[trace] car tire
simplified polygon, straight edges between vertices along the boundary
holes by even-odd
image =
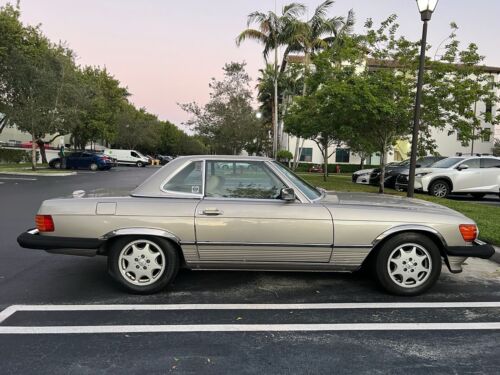
[[[52,167],[54,169],[61,169],[62,165],[61,162],[57,161],[56,163],[55,161]]]
[[[154,237],[131,237],[127,236],[116,240],[112,245],[108,257],[108,270],[111,276],[123,287],[130,292],[137,294],[150,294],[158,292],[164,289],[176,277],[179,267],[179,255],[176,249],[165,239]]]
[[[144,166],[143,162],[139,161],[137,161],[136,164],[137,167],[143,167]]]
[[[442,264],[441,254],[437,246],[431,239],[424,235],[416,233],[402,233],[387,240],[378,251],[374,263],[374,272],[378,281],[385,290],[392,294],[404,296],[415,296],[421,294],[426,291],[434,285],[440,276]]]
[[[429,194],[435,197],[441,198],[445,198],[451,193],[451,189],[450,185],[447,181],[443,180],[437,180],[433,182],[432,182],[429,188]]]
[[[96,163],[92,163],[90,166],[90,170],[93,171],[97,171],[99,168],[97,164]]]
[[[483,193],[471,193],[471,196],[476,199],[480,199],[485,198],[483,197],[487,194]]]

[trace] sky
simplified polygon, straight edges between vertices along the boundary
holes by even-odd
[[[209,97],[209,82],[212,77],[221,78],[223,65],[231,61],[246,62],[248,71],[253,79],[257,78],[259,69],[264,65],[260,45],[252,41],[245,42],[239,49],[235,44],[235,38],[246,26],[246,18],[249,12],[274,10],[276,1],[278,9],[292,1],[274,0],[21,0],[22,19],[24,23],[40,24],[44,33],[54,42],[65,41],[77,54],[79,64],[105,66],[132,94],[130,99],[136,106],[143,107],[163,120],[168,120],[180,126],[189,116],[176,104],[194,101],[204,105]],[[459,27],[458,37],[463,43],[476,42],[487,65],[500,66],[500,0],[440,0],[429,26],[429,44],[436,46],[449,35],[449,23],[455,21]],[[361,32],[365,20],[370,17],[378,23],[393,13],[398,14],[401,34],[413,40],[419,40],[421,33],[420,17],[414,0],[337,0],[329,13],[333,15],[346,15],[349,9],[354,9],[357,21],[355,31]],[[321,0],[294,0],[306,4],[310,15]],[[0,0],[1,6],[9,1]]]

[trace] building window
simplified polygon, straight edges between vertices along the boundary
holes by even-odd
[[[491,138],[491,132],[489,128],[486,128],[481,131],[481,136],[482,142],[490,142]]]
[[[300,161],[303,162],[312,162],[312,155],[313,149],[311,148],[301,148],[299,149]]]
[[[346,149],[338,148],[336,150],[336,162],[341,163],[349,163],[350,157],[350,149]]]
[[[486,102],[486,109],[485,113],[491,115],[492,113],[492,107],[493,107],[491,102]]]

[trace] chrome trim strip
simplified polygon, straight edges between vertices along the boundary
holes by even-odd
[[[103,235],[99,239],[106,240],[117,236],[128,235],[142,235],[157,236],[171,239],[175,241],[180,244],[180,239],[172,233],[162,229],[148,228],[134,227],[136,228],[125,228],[114,230]]]
[[[36,235],[39,234],[39,230],[37,229],[32,229],[26,232],[30,234],[32,235]]]
[[[389,235],[401,232],[408,231],[422,231],[431,233],[437,236],[441,240],[443,247],[447,247],[446,241],[442,235],[434,228],[423,225],[413,224],[407,225],[401,225],[393,227],[387,230],[376,237],[372,244],[374,246]]]
[[[202,241],[198,241],[196,244],[200,246],[255,246],[278,247],[314,247],[333,248],[333,244],[323,244],[317,243],[311,244],[289,243],[276,243],[254,242],[220,242]]]

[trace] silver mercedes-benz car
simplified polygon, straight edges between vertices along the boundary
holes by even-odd
[[[443,262],[452,273],[460,272],[466,257],[489,258],[494,252],[493,247],[477,239],[478,230],[474,221],[453,210],[421,200],[373,194],[329,192],[313,187],[281,164],[267,158],[228,156],[188,156],[175,159],[159,170],[132,192],[119,196],[108,196],[75,191],[71,197],[44,201],[36,217],[36,229],[29,230],[18,237],[18,242],[22,247],[76,255],[104,255],[108,257],[109,273],[121,284],[134,293],[152,293],[164,289],[174,278],[180,266],[196,270],[247,270],[354,271],[364,266],[372,268],[381,286],[391,293],[402,295],[417,295],[430,288],[439,277]]]

